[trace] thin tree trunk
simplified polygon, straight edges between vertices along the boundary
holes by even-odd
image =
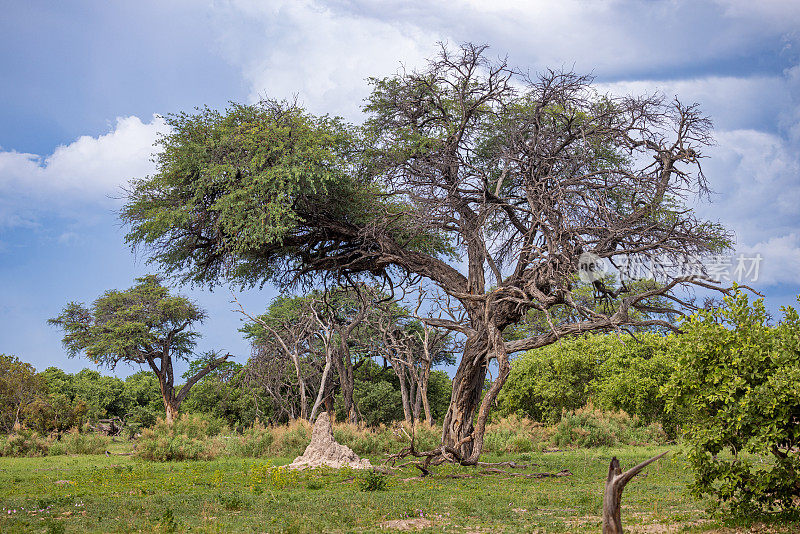
[[[300,418],[308,420],[307,405],[306,384],[301,372],[300,366],[299,357],[296,351],[290,353],[291,358],[295,368],[297,379],[300,391]]]
[[[396,373],[399,379],[402,404],[404,415],[404,419],[406,423],[412,423],[412,416],[409,396],[409,392],[406,379],[405,378],[405,370],[401,368],[396,368]]]
[[[415,400],[413,410],[414,421],[419,422],[422,409],[422,389],[419,384],[416,384],[415,389]]]
[[[325,397],[328,376],[332,362],[332,359],[329,351],[326,351],[326,362],[323,371],[319,388],[315,402],[310,415],[309,421],[313,423],[315,420],[317,412]]]
[[[432,414],[430,408],[428,394],[427,384],[420,387],[422,403],[426,421],[429,425],[433,425],[433,421]]]

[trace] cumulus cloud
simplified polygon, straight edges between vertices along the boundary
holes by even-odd
[[[800,203],[800,162],[797,146],[787,138],[750,129],[717,133],[719,143],[712,151],[712,159],[707,167],[717,193],[714,204],[699,207],[698,211],[707,217],[721,221],[725,226],[736,231],[736,252],[750,255],[761,254],[763,269],[757,281],[758,286],[786,283],[797,285],[800,281],[800,234],[796,233],[800,220],[797,208]]]
[[[37,217],[46,212],[55,213],[66,211],[74,213],[77,207],[96,205],[111,207],[118,205],[123,186],[132,178],[144,176],[153,172],[154,166],[151,157],[158,134],[167,130],[166,123],[156,115],[147,123],[134,116],[118,118],[111,132],[95,137],[83,136],[68,144],[57,147],[52,154],[44,156],[13,151],[0,151],[0,226],[30,226],[36,224]]]
[[[659,91],[700,105],[715,120],[717,145],[709,150],[705,169],[717,194],[713,205],[697,205],[702,214],[735,230],[740,251],[778,239],[787,247],[796,242],[787,238],[799,224],[796,208],[800,193],[800,66],[780,67],[796,61],[800,7],[773,0],[754,3],[741,0],[642,2],[627,0],[588,3],[580,0],[518,2],[466,0],[444,3],[419,0],[227,0],[210,4],[208,14],[214,22],[218,52],[241,72],[252,102],[262,97],[297,98],[313,112],[340,114],[353,121],[361,121],[360,107],[369,90],[365,78],[393,74],[403,65],[414,69],[435,53],[436,41],[491,43],[491,54],[508,55],[511,64],[523,68],[566,67],[598,75],[601,91],[638,94]],[[153,171],[149,158],[157,133],[166,127],[156,116],[147,123],[136,117],[120,118],[109,133],[96,137],[83,137],[44,156],[10,151],[0,152],[0,226],[34,226],[42,209],[66,210],[85,202],[112,207],[125,181]]]
[[[319,2],[289,0],[264,3],[256,0],[235,0],[219,6],[216,16],[222,21],[219,38],[221,53],[240,68],[250,87],[250,100],[255,101],[264,96],[278,99],[297,97],[307,107],[316,113],[334,113],[356,121],[368,90],[366,77],[388,75],[395,72],[404,64],[416,65],[430,55],[439,36],[412,24],[380,20],[336,11]]]
[[[383,24],[410,25],[444,39],[491,43],[499,54],[509,53],[514,64],[529,68],[574,66],[581,72],[592,71],[605,78],[640,77],[647,74],[668,71],[677,78],[688,70],[736,70],[752,66],[745,58],[754,57],[766,49],[772,52],[773,41],[800,25],[800,14],[796,8],[779,10],[778,2],[771,2],[772,6],[749,7],[742,1],[721,2],[686,0],[655,2],[620,0],[605,2],[587,2],[580,0],[565,0],[554,2],[544,0],[522,1],[507,0],[488,2],[477,0],[434,2],[423,0],[326,0],[313,4],[332,15],[363,19],[368,17]]]
[[[715,193],[711,196],[712,204],[697,201],[694,208],[701,216],[721,223],[735,233],[737,254],[762,254],[764,270],[756,284],[763,285],[798,282],[796,268],[800,250],[796,230],[800,224],[800,215],[797,208],[800,203],[800,66],[794,66],[772,76],[728,77],[711,76],[673,80],[638,80],[601,84],[601,90],[617,94],[635,94],[661,92],[670,97],[676,94],[683,102],[697,102],[715,122],[715,145],[705,150],[704,170]]]

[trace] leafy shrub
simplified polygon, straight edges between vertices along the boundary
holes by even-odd
[[[371,381],[360,381],[356,383],[356,388],[354,392],[354,399],[358,405],[367,425],[372,426],[397,420],[403,417],[401,395],[399,390],[391,381],[376,377]],[[344,413],[343,409],[338,413]]]
[[[163,420],[159,420],[154,427],[144,430],[138,442],[136,454],[140,458],[157,461],[211,459],[219,455],[222,451],[219,441],[209,439],[219,434],[222,428],[222,423],[213,418],[196,414],[183,414],[170,425]]]
[[[516,414],[546,423],[554,423],[558,421],[563,411],[579,409],[587,403],[590,397],[591,385],[599,373],[599,363],[606,358],[608,342],[604,336],[588,336],[563,339],[557,343],[538,349],[530,351],[515,360],[506,383],[498,396],[498,415],[505,416]]]
[[[668,382],[675,371],[674,357],[669,349],[677,343],[676,336],[651,333],[640,333],[634,338],[630,336],[606,336],[607,356],[598,368],[598,375],[592,384],[593,400],[598,406],[606,410],[622,410],[641,419],[646,424],[659,422],[671,438],[677,437],[679,423],[684,419],[682,411],[666,412],[666,396],[661,391],[661,387]]]
[[[572,412],[565,412],[556,427],[551,442],[558,447],[574,446],[579,447],[589,447],[650,444],[664,444],[669,439],[658,424],[645,425],[635,416],[631,417],[624,412],[609,412],[598,409],[590,405]]]
[[[767,313],[761,299],[750,304],[746,295],[738,290],[734,296],[725,297],[723,306],[699,312],[683,323],[679,346],[675,347],[678,370],[664,390],[670,395],[672,406],[688,410],[691,416],[686,437],[689,462],[695,474],[692,490],[696,495],[708,495],[737,513],[746,514],[756,511],[792,510],[800,497],[800,424],[800,317],[793,307],[783,307],[783,321],[776,326],[769,326]]]
[[[216,499],[225,510],[233,511],[242,510],[248,503],[246,496],[239,491],[235,490],[230,492],[225,492],[219,491],[216,495]]]
[[[383,491],[387,489],[388,478],[386,474],[373,470],[367,470],[357,478],[359,487],[362,491]]]
[[[19,457],[31,457],[44,456],[48,454],[51,443],[48,439],[29,429],[21,428],[16,432],[7,436],[0,441],[0,456]]]
[[[49,455],[78,454],[86,455],[101,454],[107,450],[112,441],[111,437],[94,432],[82,433],[77,429],[73,429],[62,435],[60,439],[51,443],[49,451]]]
[[[666,411],[666,398],[660,389],[671,377],[675,370],[674,357],[669,349],[676,344],[676,336],[643,332],[634,338],[630,335],[596,334],[563,339],[553,345],[530,351],[515,361],[507,382],[498,397],[498,415],[505,416],[515,414],[550,424],[558,423],[563,413],[578,410],[590,402],[608,411],[622,410],[646,423],[659,422],[673,439],[684,416],[680,410]]]

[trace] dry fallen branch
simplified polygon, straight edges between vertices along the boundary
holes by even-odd
[[[450,478],[465,479],[497,475],[503,475],[517,477],[522,477],[532,479],[550,478],[572,476],[572,472],[566,469],[560,471],[555,473],[542,472],[536,473],[516,473],[493,468],[489,469],[485,469],[475,474],[455,474],[445,475],[445,478]]]

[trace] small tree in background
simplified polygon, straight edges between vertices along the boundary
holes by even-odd
[[[689,410],[687,441],[689,462],[695,473],[694,494],[710,495],[741,513],[748,514],[755,511],[793,510],[800,495],[800,333],[800,319],[794,307],[783,307],[783,321],[773,327],[768,324],[768,315],[760,298],[750,305],[745,294],[738,292],[734,296],[725,298],[721,307],[700,311],[684,323],[678,345],[674,347],[677,356],[677,369],[666,388],[672,399],[672,404]]]
[[[37,398],[45,392],[45,386],[44,381],[30,364],[21,361],[15,356],[0,354],[0,427],[7,432],[19,425],[21,415],[27,406],[34,402]]]
[[[109,290],[87,307],[80,303],[70,302],[59,316],[47,321],[62,328],[66,332],[62,342],[71,357],[84,353],[95,363],[113,370],[120,361],[141,365],[147,364],[158,379],[166,412],[166,420],[171,423],[177,414],[180,405],[194,384],[225,361],[229,355],[218,357],[212,353],[206,354],[204,366],[191,376],[179,390],[175,388],[173,363],[175,359],[187,360],[191,354],[199,334],[191,330],[191,326],[206,317],[206,312],[185,297],[170,295],[157,276],[150,275],[136,279],[137,284],[125,291]]]

